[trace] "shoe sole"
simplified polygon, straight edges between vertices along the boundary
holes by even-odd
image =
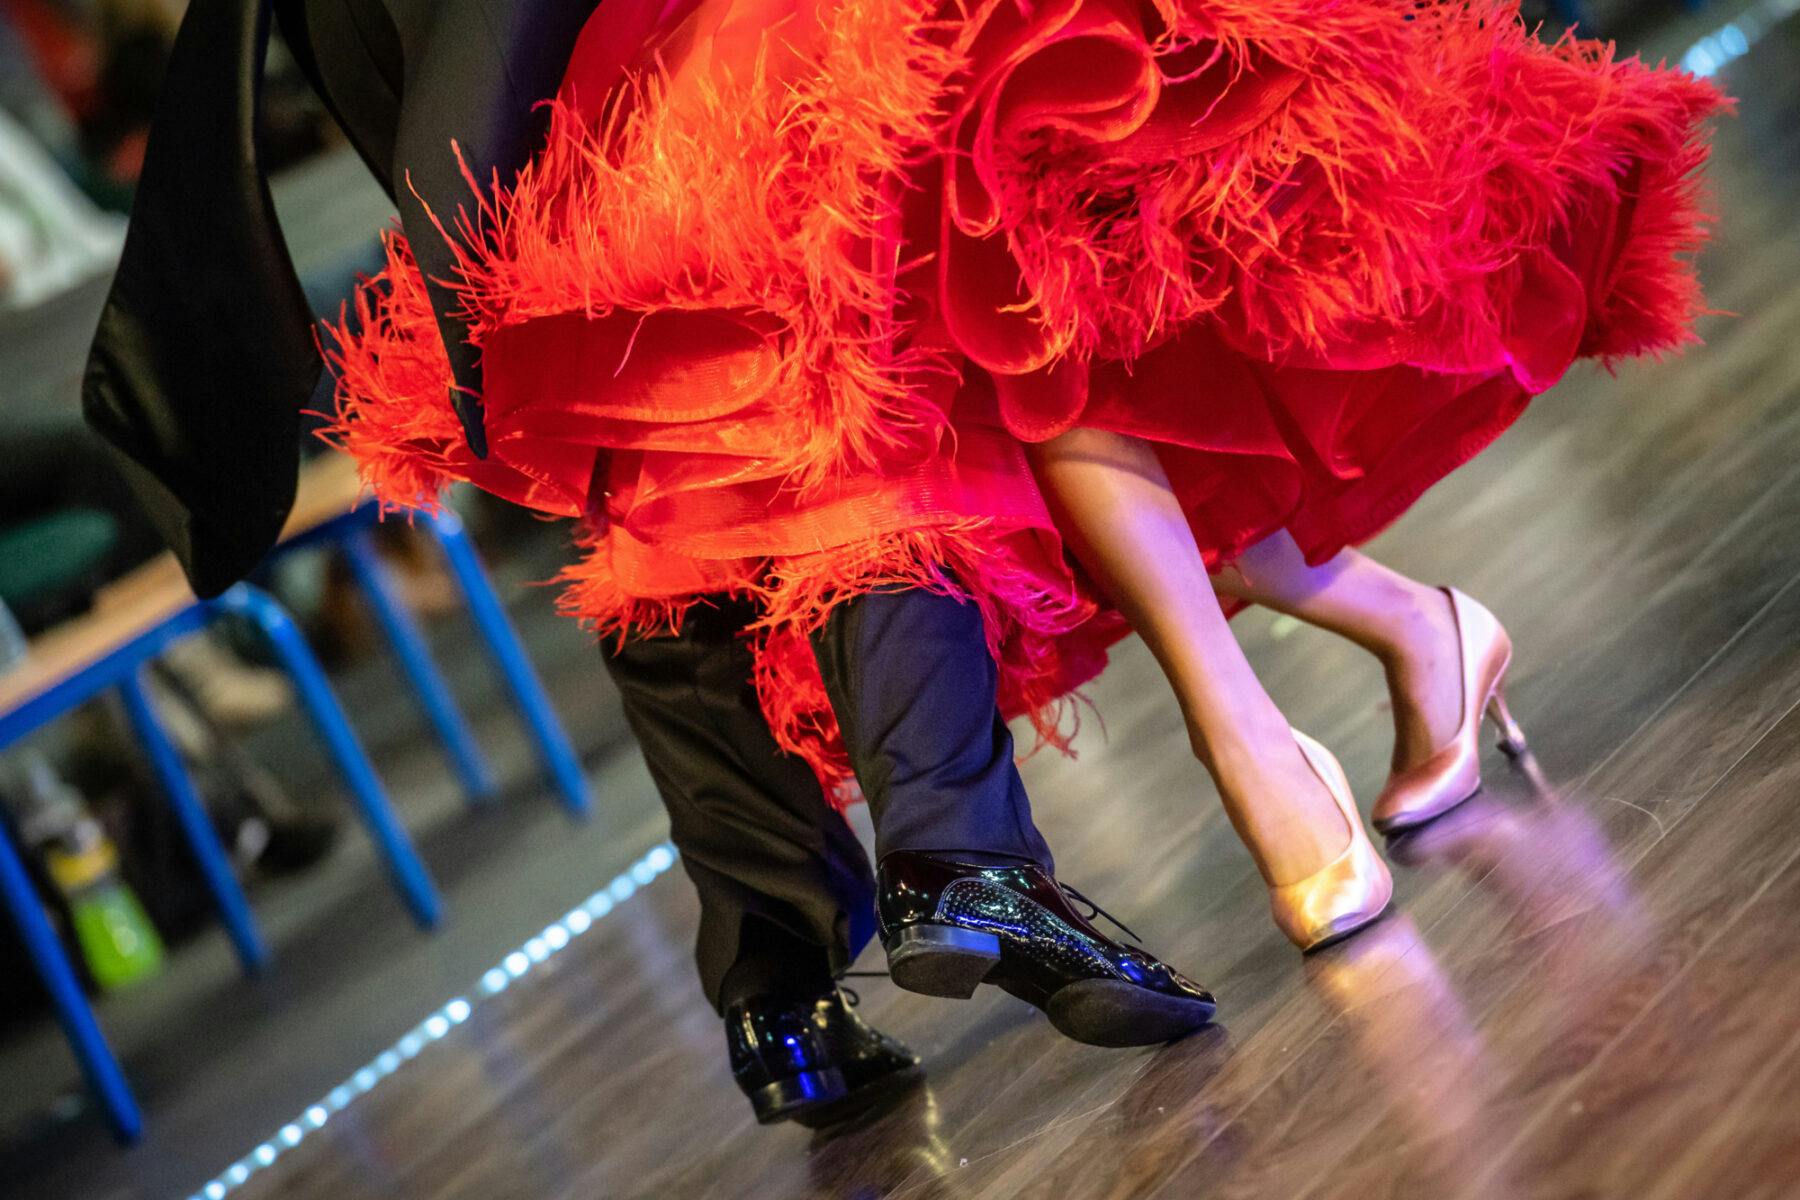
[[[844,1101],[852,1095],[840,1070],[832,1069],[804,1072],[788,1078],[775,1081],[746,1093],[751,1103],[758,1123],[768,1125],[795,1119],[810,1111],[819,1111]]]
[[[841,1099],[806,1107],[791,1113],[786,1119],[810,1130],[825,1130],[882,1111],[892,1102],[919,1084],[925,1076],[921,1064],[914,1063],[871,1080],[850,1091]]]
[[[1338,944],[1385,919],[1394,909],[1392,897],[1377,913],[1350,926],[1335,931],[1315,942],[1301,948],[1302,956],[1309,956]]]
[[[1371,822],[1376,831],[1386,837],[1393,837],[1428,824],[1469,802],[1482,792],[1482,785],[1478,784],[1473,790],[1461,798],[1433,811],[1382,820],[1377,818]]]
[[[1191,1033],[1212,1021],[1217,1006],[1200,1000],[1160,994],[1122,980],[1094,979],[1067,984],[1041,1002],[1020,996],[1043,1010],[1058,1031],[1075,1041],[1102,1047],[1127,1047],[1160,1044]],[[887,947],[890,975],[897,986],[915,993],[945,998],[968,999],[982,982],[1007,983],[991,978],[1002,959],[998,935],[939,925],[913,925],[902,930]]]
[[[1072,1040],[1099,1047],[1119,1048],[1161,1044],[1186,1036],[1211,1022],[1217,1006],[1200,1000],[1160,994],[1121,980],[1091,979],[1068,984],[1053,993],[1044,1009],[1054,1027]]]

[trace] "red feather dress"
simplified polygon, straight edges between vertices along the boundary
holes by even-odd
[[[1689,258],[1704,237],[1697,178],[1707,153],[1705,121],[1726,103],[1710,85],[1577,39],[1541,44],[1502,0],[605,0],[581,38],[537,161],[496,199],[446,220],[483,357],[490,457],[474,459],[445,400],[449,372],[420,280],[401,238],[336,339],[340,441],[386,504],[429,505],[452,479],[584,524],[582,560],[567,571],[566,608],[609,635],[667,630],[698,596],[731,591],[760,600],[756,684],[777,738],[835,784],[848,772],[805,636],[844,597],[897,584],[937,588],[980,605],[1009,713],[1031,713],[1046,740],[1061,742],[1064,697],[1099,671],[1124,625],[1072,572],[1020,446],[1080,425],[1137,435],[1155,443],[1210,563],[1285,527],[1315,563],[1375,534],[1437,480],[1486,446],[1579,357],[1613,358],[1680,347],[1703,303]]]

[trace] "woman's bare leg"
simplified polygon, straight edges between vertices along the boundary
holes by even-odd
[[[1393,768],[1401,771],[1422,762],[1454,736],[1461,719],[1461,659],[1455,619],[1448,599],[1440,589],[1415,581],[1356,551],[1347,549],[1321,565],[1309,566],[1294,539],[1284,529],[1247,550],[1236,563],[1212,576],[1218,594],[1274,609],[1343,636],[1376,655],[1386,671],[1397,726]]]
[[[1312,875],[1343,852],[1350,837],[1341,813],[1295,743],[1288,722],[1263,690],[1230,629],[1214,595],[1202,557],[1153,448],[1139,439],[1079,428],[1032,449],[1034,461],[1065,538],[1151,648],[1178,696],[1194,751],[1215,778],[1230,818],[1269,884],[1292,883]]]

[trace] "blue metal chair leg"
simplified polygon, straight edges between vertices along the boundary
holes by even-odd
[[[59,1021],[93,1092],[97,1097],[116,1136],[123,1142],[135,1142],[142,1133],[142,1117],[122,1070],[101,1032],[63,947],[45,915],[37,895],[5,829],[0,829],[0,896],[12,914],[27,949],[52,998]]]
[[[368,527],[353,530],[339,542],[352,574],[444,746],[466,795],[474,802],[491,797],[496,790],[494,777],[442,676],[431,659],[425,638],[395,593],[391,574],[376,552]]]
[[[119,691],[130,723],[153,768],[198,863],[238,957],[247,975],[258,973],[268,962],[268,954],[227,854],[216,833],[176,747],[172,743],[146,691],[140,669],[119,682]]]
[[[586,817],[592,809],[585,774],[553,708],[458,517],[447,509],[426,516],[427,523],[439,542],[478,629],[495,660],[524,717],[531,734],[567,808],[575,816]]]
[[[216,610],[233,612],[249,618],[262,632],[292,680],[301,703],[339,769],[385,863],[389,876],[403,897],[417,924],[426,929],[437,925],[441,909],[437,892],[407,833],[392,810],[382,786],[333,693],[323,671],[292,619],[268,594],[246,584],[238,584],[208,604]]]

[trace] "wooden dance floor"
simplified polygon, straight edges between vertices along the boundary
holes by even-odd
[[[1529,771],[1487,753],[1487,791],[1455,815],[1392,847],[1398,911],[1374,930],[1304,962],[1281,937],[1147,653],[1131,643],[1096,687],[1077,762],[1040,754],[1026,774],[1063,877],[1126,918],[1154,950],[1217,990],[1218,1027],[1165,1049],[1108,1052],[1062,1041],[1034,1011],[998,992],[961,1003],[907,995],[881,980],[861,981],[863,1015],[923,1053],[929,1082],[888,1115],[833,1137],[756,1126],[726,1073],[719,1023],[696,995],[687,946],[696,906],[678,871],[649,884],[538,970],[476,1007],[467,1021],[245,1185],[243,1197],[383,1197],[1004,1197],[1465,1198],[1615,1196],[1653,1200],[1800,1195],[1800,446],[1800,242],[1793,234],[1799,144],[1792,31],[1777,31],[1729,77],[1748,99],[1723,136],[1717,179],[1725,220],[1707,272],[1716,306],[1704,349],[1667,364],[1582,372],[1539,404],[1502,446],[1438,490],[1375,548],[1408,574],[1460,584],[1498,611],[1518,645],[1513,704],[1537,751]],[[1342,642],[1253,612],[1237,622],[1259,669],[1294,722],[1338,751],[1366,807],[1383,777],[1392,733],[1378,669]]]
[[[1373,930],[1304,961],[1271,924],[1264,891],[1188,747],[1173,701],[1141,644],[1128,643],[1095,687],[1076,762],[1039,754],[1025,773],[1062,876],[1129,922],[1152,949],[1217,991],[1218,1026],[1163,1049],[1106,1051],[1063,1041],[1035,1011],[989,988],[965,1003],[906,995],[882,979],[858,980],[864,1016],[923,1054],[928,1081],[890,1113],[834,1136],[754,1125],[726,1070],[720,1023],[698,996],[689,951],[697,907],[678,869],[660,876],[497,995],[472,993],[467,1018],[231,1191],[247,1200],[891,1197],[897,1200],[1226,1196],[1238,1200],[1777,1197],[1800,1195],[1800,314],[1800,34],[1778,26],[1724,76],[1745,105],[1723,132],[1715,183],[1724,220],[1706,268],[1714,305],[1703,348],[1669,363],[1576,372],[1493,451],[1438,489],[1373,549],[1408,574],[1461,585],[1501,615],[1518,646],[1511,700],[1536,749],[1527,770],[1486,752],[1486,791],[1456,814],[1387,849],[1399,886],[1396,912]],[[1379,669],[1364,655],[1325,635],[1255,611],[1236,622],[1258,669],[1293,721],[1339,753],[1366,811],[1385,773],[1392,731]]]

